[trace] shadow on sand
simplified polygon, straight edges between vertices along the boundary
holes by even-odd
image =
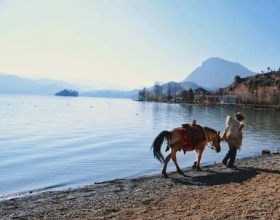
[[[190,171],[189,174],[184,173],[184,175],[170,175],[170,179],[175,183],[177,184],[190,185],[207,186],[211,186],[224,184],[233,183],[233,182],[242,184],[244,182],[252,178],[253,178],[261,173],[271,173],[280,175],[280,171],[278,170],[262,169],[258,168],[246,167],[238,167],[240,168],[232,169],[224,168],[217,170],[210,169],[206,169],[200,172]]]

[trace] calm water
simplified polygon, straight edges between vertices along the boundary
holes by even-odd
[[[243,111],[246,125],[242,150],[238,152],[237,158],[260,155],[262,149],[268,149],[272,151],[276,148],[280,148],[280,138],[279,134],[280,122],[280,112],[258,111],[247,109],[239,109],[216,107],[174,104],[137,102],[125,99],[109,99],[80,97],[76,98],[70,97],[34,96],[0,95],[0,150],[0,199],[10,194],[27,192],[32,189],[38,191],[61,189],[86,185],[117,178],[127,178],[158,173],[162,170],[162,165],[154,159],[150,148],[152,141],[163,130],[168,130],[183,123],[188,123],[191,119],[196,118],[198,124],[208,126],[217,130],[223,131],[225,116],[234,114],[235,110]],[[202,160],[202,166],[216,162],[220,163],[228,148],[225,142],[221,144],[222,151],[218,154],[206,147]],[[178,162],[182,169],[191,166],[196,157],[193,151],[185,154],[178,152]],[[171,161],[168,166],[168,171],[175,171],[174,165]]]

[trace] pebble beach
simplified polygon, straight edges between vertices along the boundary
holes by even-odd
[[[168,173],[169,178],[165,178],[160,174],[132,179],[117,179],[85,186],[79,188],[45,192],[36,194],[32,192],[21,197],[9,198],[0,201],[0,219],[196,219],[265,219],[280,219],[280,155],[270,155],[242,159],[236,161],[237,169],[230,169],[220,163],[202,167],[202,171],[195,171],[190,168],[183,169],[184,175],[174,172]],[[159,163],[159,173],[162,168]]]

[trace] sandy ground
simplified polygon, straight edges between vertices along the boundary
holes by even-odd
[[[236,161],[237,169],[230,169],[221,164],[214,164],[210,166],[202,167],[203,171],[198,172],[194,171],[189,168],[184,170],[184,176],[177,173],[169,173],[169,179],[164,178],[160,175],[149,176],[135,179],[125,180],[120,179],[75,189],[27,195],[23,197],[4,200],[0,202],[0,218],[3,219],[173,219],[246,219],[280,219],[280,155],[267,155],[254,158],[249,158]],[[159,172],[162,166],[159,163]]]

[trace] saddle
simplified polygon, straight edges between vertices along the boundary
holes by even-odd
[[[178,130],[182,139],[183,139],[182,148],[184,152],[185,155],[186,151],[191,151],[195,149],[195,148],[198,143],[206,140],[206,136],[203,127],[199,125],[190,126],[189,124],[182,124],[182,128],[178,128]]]

